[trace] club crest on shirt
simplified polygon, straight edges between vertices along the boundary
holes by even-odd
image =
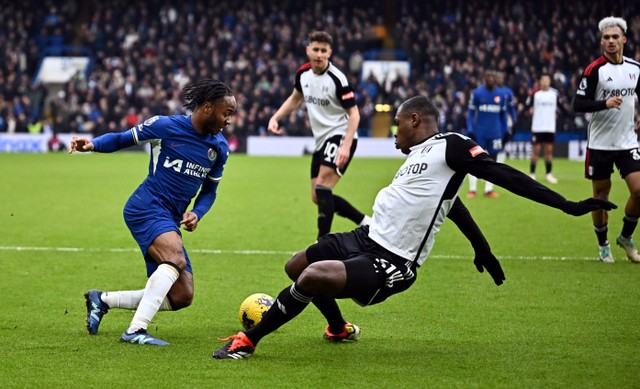
[[[158,120],[159,120],[160,117],[156,115],[144,121],[143,125],[145,126],[149,126]]]
[[[499,104],[501,100],[501,97],[499,96],[495,96],[494,98],[494,102],[497,104]]]
[[[579,87],[580,90],[585,90],[587,87],[587,81],[585,77],[583,77],[580,82]]]
[[[217,155],[216,151],[210,148],[208,151],[208,159],[212,161],[216,159]]]
[[[477,145],[475,146],[469,150],[470,153],[472,157],[475,157],[486,151],[481,147],[482,146]]]

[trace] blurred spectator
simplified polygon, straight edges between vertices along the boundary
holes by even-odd
[[[338,41],[331,61],[345,70],[358,95],[361,109],[369,106],[364,89],[371,103],[385,102],[396,107],[410,95],[423,94],[437,101],[442,110],[443,130],[464,131],[464,108],[469,95],[487,68],[505,73],[505,82],[514,92],[518,110],[515,131],[530,129],[523,103],[534,86],[532,81],[543,73],[552,74],[554,83],[566,102],[571,102],[583,66],[598,49],[598,38],[591,27],[606,14],[626,17],[632,37],[625,46],[626,55],[640,59],[640,14],[623,2],[575,0],[571,8],[560,7],[552,0],[497,2],[454,0],[444,2],[327,0],[309,5],[303,2],[221,1],[212,3],[199,0],[180,2],[150,0],[143,2],[45,0],[41,3],[0,0],[0,52],[5,60],[0,63],[0,131],[26,132],[29,121],[42,120],[66,131],[100,131],[121,130],[132,123],[131,109],[138,113],[137,121],[145,120],[145,112],[187,114],[180,100],[180,89],[191,80],[207,76],[221,79],[231,84],[243,115],[233,131],[242,152],[248,135],[263,135],[268,119],[293,89],[292,75],[305,58],[306,33],[313,29],[325,29]],[[90,53],[94,64],[87,75],[77,75],[59,91],[33,82],[42,56],[67,54],[71,43],[80,44]],[[393,80],[378,80],[362,73],[362,63],[369,59],[406,59],[410,60],[410,75]],[[288,135],[310,135],[310,129],[303,113],[291,116],[286,124]],[[587,125],[582,115],[562,115],[558,131],[574,131]],[[361,135],[368,133],[369,117],[361,118]]]

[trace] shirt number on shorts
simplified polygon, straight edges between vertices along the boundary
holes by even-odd
[[[328,162],[333,162],[337,153],[339,147],[340,146],[334,143],[328,143],[325,148],[324,151],[325,161]]]

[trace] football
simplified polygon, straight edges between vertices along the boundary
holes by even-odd
[[[261,321],[264,314],[268,311],[275,301],[271,296],[263,293],[256,293],[247,297],[242,303],[239,310],[239,319],[244,329],[248,329],[253,327]]]

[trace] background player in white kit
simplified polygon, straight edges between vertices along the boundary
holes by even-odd
[[[380,303],[393,295],[407,290],[416,280],[417,268],[424,264],[434,244],[434,237],[447,216],[454,221],[472,243],[476,254],[474,262],[479,271],[486,269],[499,286],[504,280],[504,273],[486,241],[458,197],[458,192],[467,174],[472,174],[491,181],[519,195],[578,216],[600,208],[613,209],[615,205],[605,200],[589,199],[579,202],[572,202],[515,169],[497,162],[473,140],[458,133],[438,133],[439,109],[424,96],[416,96],[401,104],[395,117],[398,127],[395,146],[408,156],[389,185],[377,194],[373,208],[374,212],[370,226],[361,226],[350,232],[325,235],[306,249],[295,254],[284,268],[294,283],[281,291],[274,303],[257,326],[226,339],[229,343],[214,352],[213,357],[219,359],[242,359],[252,355],[258,342],[264,337],[295,317],[317,296],[329,296],[333,298],[351,298],[362,306]],[[345,322],[343,332],[339,334],[327,329],[324,337],[330,340],[356,340],[360,332],[358,326]]]
[[[543,74],[539,80],[539,89],[535,90],[528,98],[526,103],[532,112],[531,136],[532,148],[532,152],[530,158],[530,174],[531,178],[536,179],[535,175],[537,162],[541,149],[543,149],[546,173],[545,177],[547,182],[554,184],[558,182],[552,173],[552,168],[553,146],[555,141],[556,123],[556,115],[559,105],[559,95],[557,90],[551,87],[551,77],[547,74]]]
[[[606,17],[599,22],[600,42],[604,54],[587,66],[582,75],[573,106],[575,112],[594,112],[588,127],[588,141],[585,164],[585,176],[592,181],[593,197],[607,200],[612,187],[611,174],[615,165],[626,183],[630,194],[626,204],[622,230],[615,242],[625,250],[629,260],[635,263],[640,263],[640,255],[632,238],[640,216],[640,149],[638,145],[638,133],[640,129],[640,122],[634,123],[634,115],[637,96],[640,91],[640,63],[624,56],[623,51],[626,40],[627,23],[624,19],[617,17]],[[593,211],[592,217],[594,228],[599,244],[599,260],[608,263],[614,262],[608,238],[608,213],[604,210]]]
[[[270,119],[268,125],[268,132],[280,135],[285,132],[279,128],[278,121],[300,107],[301,103],[305,102],[315,141],[315,148],[311,165],[311,189],[312,201],[318,205],[318,237],[330,233],[334,212],[361,225],[369,223],[370,218],[359,211],[343,198],[332,193],[333,189],[346,171],[357,145],[357,129],[360,117],[355,98],[355,93],[344,74],[328,60],[332,53],[331,47],[333,40],[329,33],[322,31],[315,31],[309,34],[309,40],[306,51],[309,61],[297,70],[293,92]]]

